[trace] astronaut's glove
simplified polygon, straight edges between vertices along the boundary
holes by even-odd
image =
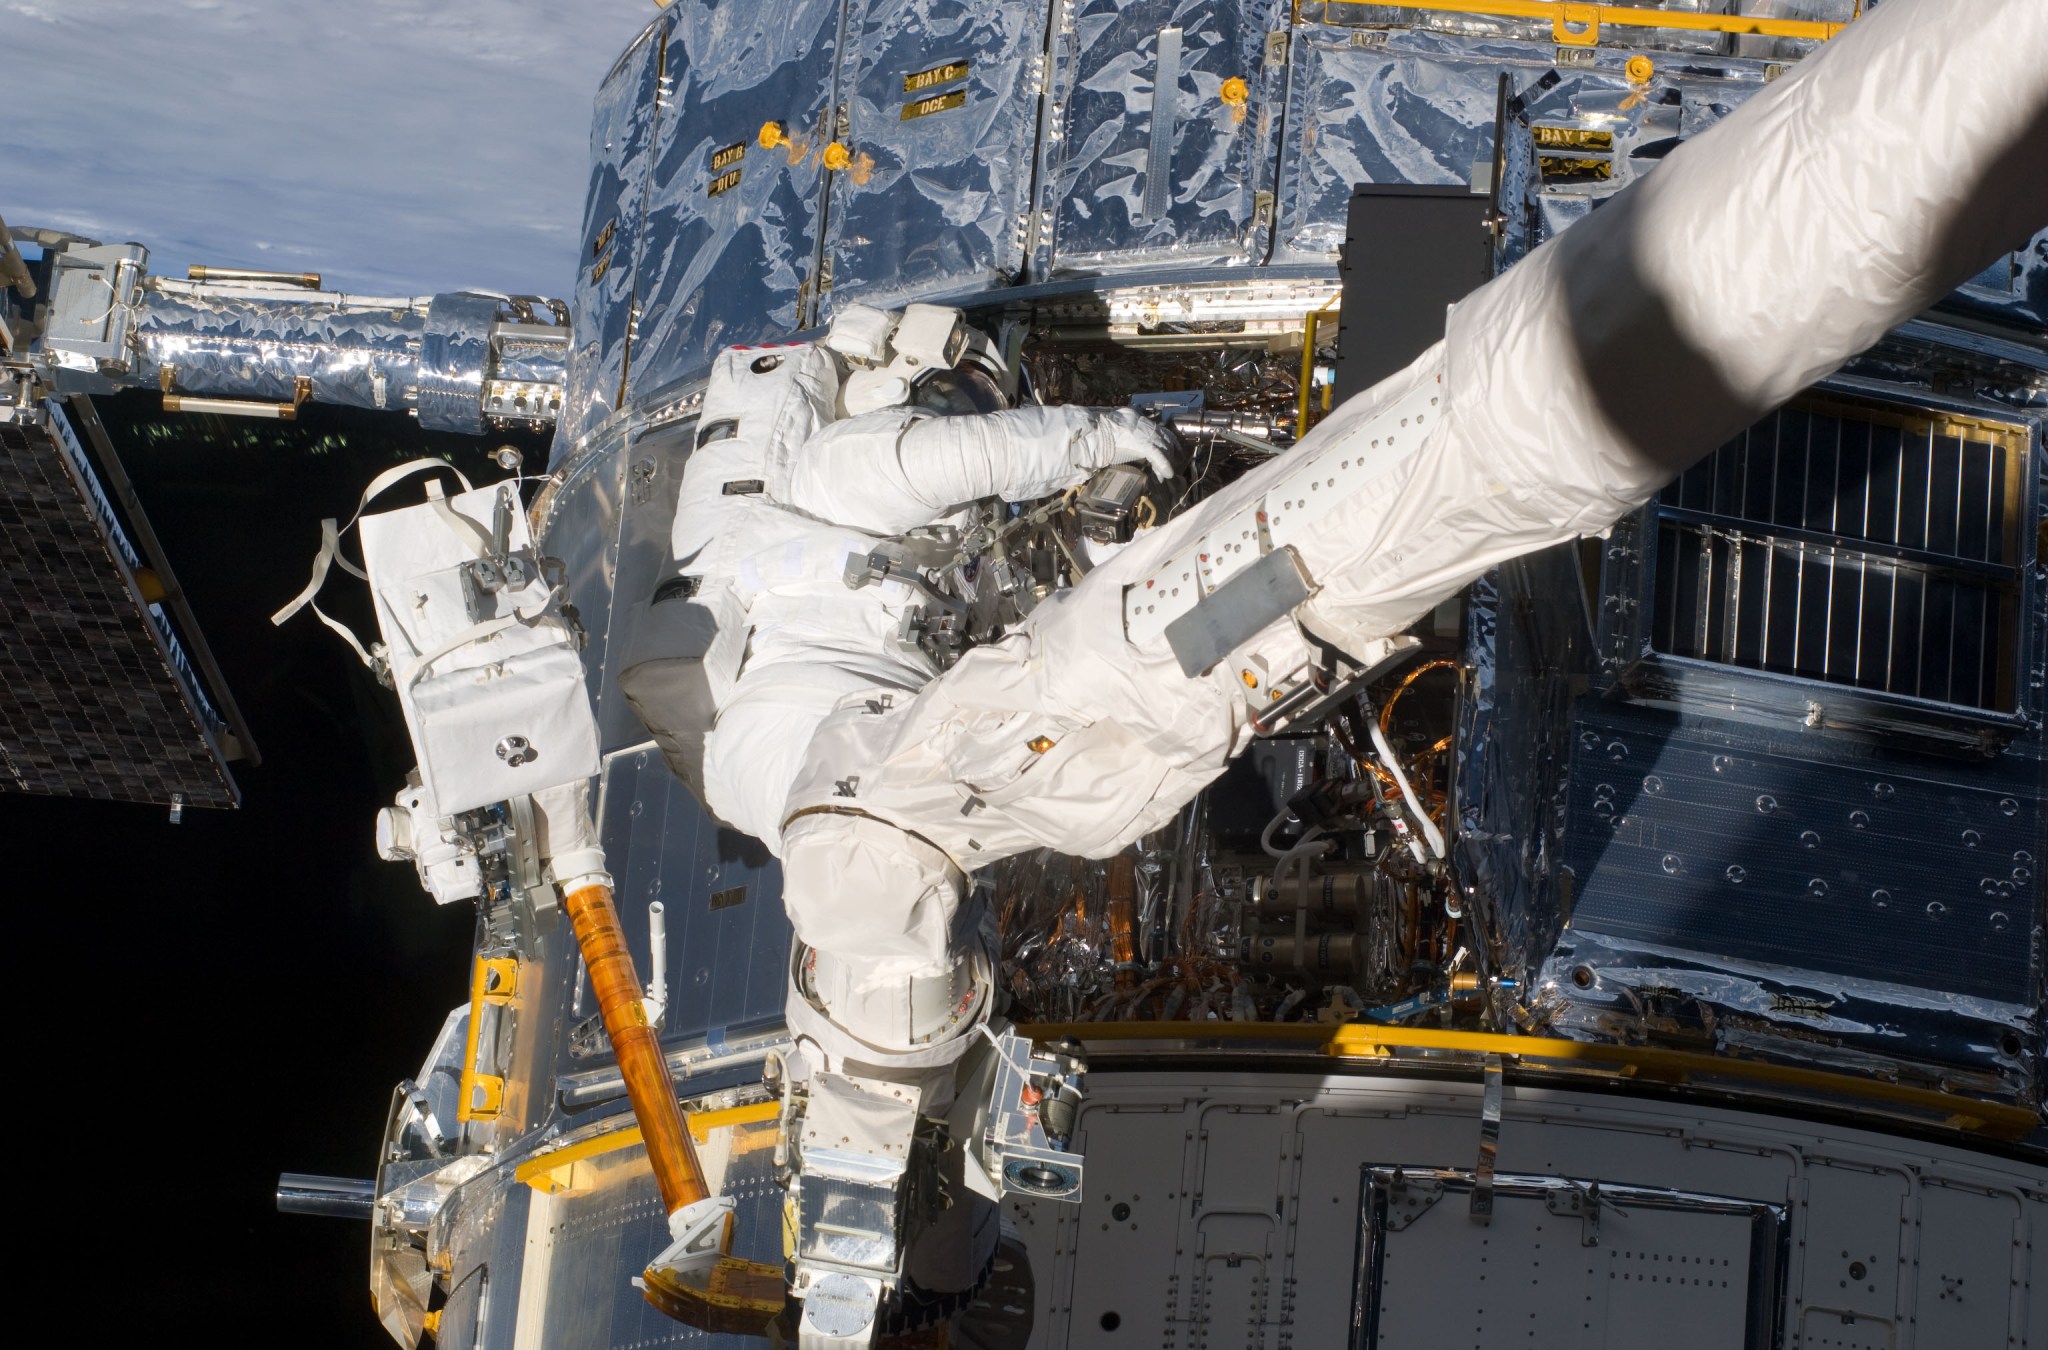
[[[1089,428],[1077,436],[1073,447],[1077,467],[1098,469],[1114,464],[1145,463],[1160,482],[1171,479],[1176,472],[1170,453],[1174,446],[1173,434],[1135,410],[1126,408],[1097,414]]]

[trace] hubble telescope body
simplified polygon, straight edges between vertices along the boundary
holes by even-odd
[[[48,321],[23,345],[10,428],[65,417],[27,395],[156,383],[171,397],[288,407],[309,396],[414,410],[424,426],[555,425],[539,495],[414,468],[371,485],[360,545],[380,632],[345,635],[404,705],[420,768],[377,822],[380,849],[480,915],[472,987],[394,1103],[371,1183],[293,1182],[292,1205],[367,1214],[378,1316],[402,1345],[619,1347],[770,1336],[809,1347],[1582,1345],[2048,1347],[2048,1135],[2043,1128],[2048,611],[2042,431],[2048,402],[2047,24],[2027,3],[1667,2],[1638,8],[1496,0],[1060,0],[1052,5],[806,0],[766,9],[676,0],[628,48],[599,91],[578,285],[565,314],[523,297],[364,301],[252,282],[146,280],[141,257],[53,239],[44,255],[118,297],[93,350]],[[1013,409],[954,408],[960,429],[1027,414],[1058,462],[1023,490],[932,491],[930,515],[885,522],[790,484],[806,444],[974,360]],[[775,593],[768,510],[859,536],[773,621],[732,597]],[[748,379],[808,390],[809,421],[751,442]],[[776,658],[839,641],[854,602],[887,667]],[[777,668],[740,741],[733,690],[754,658]],[[332,521],[300,609],[355,545]],[[267,335],[319,322],[333,339],[304,361]]]

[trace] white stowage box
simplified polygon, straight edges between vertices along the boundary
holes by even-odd
[[[438,813],[449,815],[592,776],[599,767],[598,738],[573,629],[549,603],[550,587],[535,567],[527,519],[513,485],[501,484],[361,519],[361,539],[378,621],[422,779]],[[501,493],[510,493],[505,553],[528,562],[524,583],[485,594],[474,613],[465,598],[464,569],[487,554]],[[475,526],[474,532],[447,516],[450,509]]]

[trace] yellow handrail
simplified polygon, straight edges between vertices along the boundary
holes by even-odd
[[[1086,1042],[1173,1040],[1303,1045],[1335,1058],[1383,1058],[1400,1049],[1501,1055],[1535,1060],[1595,1062],[1650,1081],[1682,1081],[1701,1075],[1855,1098],[1942,1116],[1951,1127],[2001,1138],[2020,1138],[2041,1125],[2041,1118],[2029,1108],[1834,1071],[1674,1049],[1474,1032],[1350,1023],[1342,1024],[1186,1022],[1117,1022],[1020,1025],[1018,1031],[1044,1043],[1070,1038]]]
[[[1362,5],[1506,17],[1547,18],[1552,22],[1554,40],[1560,45],[1597,46],[1602,25],[1656,28],[1827,41],[1847,26],[1842,23],[1727,14],[1706,14],[1559,0],[1309,0],[1326,4]]]
[[[1305,316],[1303,351],[1298,386],[1296,440],[1307,435],[1315,366],[1315,354],[1320,323],[1339,302],[1341,295],[1334,295],[1321,306]]]
[[[600,1132],[542,1152],[515,1165],[515,1180],[542,1190],[560,1190],[567,1183],[553,1175],[577,1163],[643,1144],[645,1135],[637,1124]],[[683,1113],[683,1122],[697,1143],[707,1143],[714,1129],[777,1120],[782,1108],[777,1100],[736,1107]]]
[[[457,1118],[462,1123],[494,1121],[501,1112],[505,1085],[502,1076],[481,1073],[478,1062],[483,1005],[510,1005],[517,990],[518,964],[516,958],[502,956],[488,957],[478,954],[473,963],[469,1013],[459,1087]]]

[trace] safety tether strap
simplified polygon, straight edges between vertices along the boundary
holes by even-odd
[[[427,499],[441,519],[457,534],[469,541],[471,548],[479,558],[486,558],[494,551],[491,533],[472,519],[457,512],[447,499],[438,482],[430,481],[426,486]]]
[[[315,598],[326,578],[330,565],[339,560],[348,571],[363,575],[338,555],[338,531],[335,519],[326,518],[321,521],[322,543],[314,561],[311,578],[305,588],[289,603],[271,616],[272,625],[280,626],[302,608],[310,607],[319,621],[342,638],[356,653],[366,666],[374,671],[378,669],[378,661],[349,628],[320,609]]]
[[[517,625],[535,626],[558,609],[563,594],[561,586],[550,588],[545,601],[531,611],[519,611],[475,624],[456,632],[394,672],[399,689],[409,689],[433,663],[459,648],[495,635]]]
[[[353,529],[370,501],[400,481],[437,468],[452,471],[466,492],[472,490],[469,480],[460,470],[441,459],[420,458],[392,467],[375,476],[366,487],[346,525],[338,526],[333,517],[321,520],[322,542],[314,560],[310,580],[298,595],[270,617],[273,626],[280,626],[303,608],[311,608],[319,621],[342,638],[372,672],[380,671],[382,643],[366,647],[348,627],[320,610],[315,599],[333,565],[367,582],[367,573],[339,554],[339,536]]]

